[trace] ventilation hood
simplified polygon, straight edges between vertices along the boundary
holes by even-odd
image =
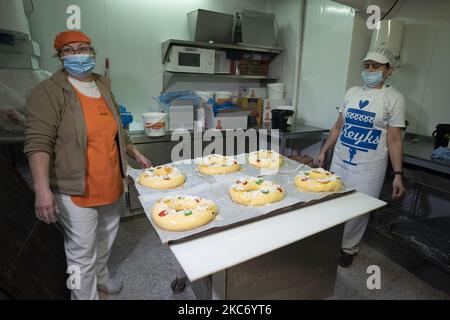
[[[26,101],[30,94],[37,84],[51,75],[50,73],[39,68],[40,49],[38,44],[31,40],[30,31],[28,20],[25,14],[24,2],[21,0],[1,0],[0,3],[0,142],[13,138],[23,138],[25,129],[24,122],[25,118],[24,113],[24,108]]]

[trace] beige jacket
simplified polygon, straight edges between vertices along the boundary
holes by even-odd
[[[28,156],[38,152],[45,152],[49,154],[51,159],[49,171],[51,187],[64,194],[73,195],[83,195],[85,186],[87,141],[87,134],[86,125],[80,102],[64,71],[60,70],[50,77],[37,85],[26,104],[26,128],[24,153]],[[130,138],[122,126],[118,106],[111,92],[110,79],[94,73],[94,79],[101,94],[115,118],[119,132],[116,136],[120,157],[122,176],[125,177],[127,165],[126,152],[126,145],[131,144]]]

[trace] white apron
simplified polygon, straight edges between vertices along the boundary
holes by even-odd
[[[334,172],[341,177],[345,185],[362,193],[378,198],[384,181],[388,158],[387,137],[387,116],[383,104],[385,88],[379,89],[372,89],[363,87],[347,101],[342,113],[344,124],[336,144],[330,170]],[[360,242],[367,226],[369,214],[350,220],[346,223],[342,245],[343,250],[349,253],[356,253]]]

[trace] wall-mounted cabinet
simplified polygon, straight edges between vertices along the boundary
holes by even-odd
[[[272,82],[278,80],[277,76],[268,75],[268,67],[270,62],[284,50],[282,48],[278,48],[254,46],[246,46],[234,44],[225,44],[178,40],[171,39],[162,43],[162,63],[164,64],[163,87],[163,92],[167,89],[172,81],[183,80],[207,79],[245,81],[251,81]],[[243,62],[242,55],[252,57]],[[257,56],[260,60],[250,60]]]

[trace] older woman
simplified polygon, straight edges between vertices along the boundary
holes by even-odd
[[[401,197],[405,191],[402,179],[402,130],[405,126],[405,103],[403,95],[393,87],[386,85],[385,81],[393,71],[394,58],[392,52],[385,48],[378,48],[368,52],[363,62],[363,70],[361,74],[364,84],[363,86],[350,88],[345,95],[345,103],[339,110],[339,116],[333,128],[316,161],[319,165],[323,166],[326,153],[336,142],[331,168],[335,172],[342,177],[347,186],[354,188],[358,191],[378,198],[384,181],[389,153],[394,174],[392,197],[396,198]],[[349,267],[358,251],[360,242],[368,224],[369,214],[348,221],[345,226],[340,260],[339,264],[344,267]]]
[[[65,248],[68,267],[80,281],[75,280],[71,289],[72,299],[98,299],[98,289],[111,294],[120,292],[123,283],[111,278],[108,272],[107,263],[119,225],[123,183],[127,168],[126,153],[135,158],[142,167],[149,167],[152,163],[134,148],[125,130],[123,130],[117,104],[111,92],[110,81],[106,78],[92,72],[95,65],[95,54],[90,38],[80,31],[66,31],[57,35],[54,42],[54,47],[63,67],[50,78],[40,83],[34,90],[27,104],[27,108],[25,152],[28,157],[34,182],[36,198],[35,202],[36,216],[47,224],[58,222],[63,226],[65,233]]]

